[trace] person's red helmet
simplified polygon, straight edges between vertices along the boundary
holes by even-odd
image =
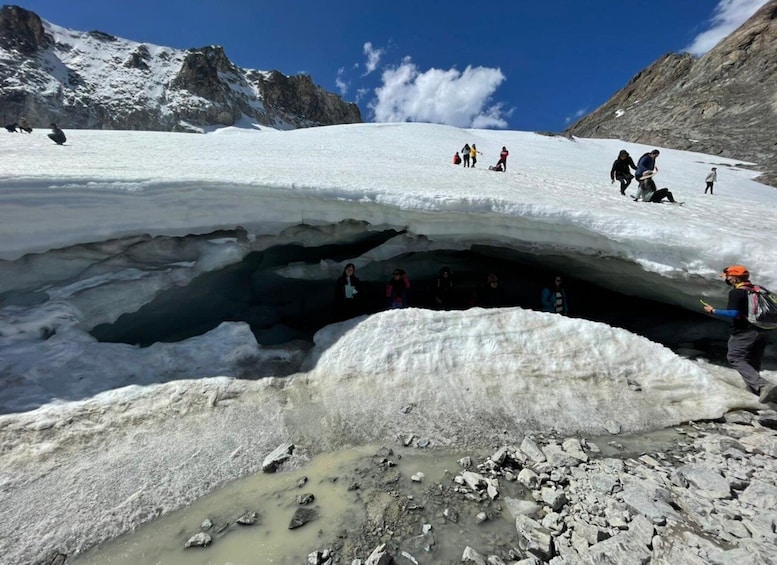
[[[741,265],[731,265],[733,266],[726,267],[723,271],[724,277],[728,276],[745,277],[749,277],[749,272],[747,268]]]

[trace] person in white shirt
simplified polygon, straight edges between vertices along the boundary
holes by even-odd
[[[716,167],[712,167],[711,171],[706,177],[705,181],[706,183],[705,194],[707,194],[708,189],[711,196],[713,193],[713,186],[717,179],[717,171]]]

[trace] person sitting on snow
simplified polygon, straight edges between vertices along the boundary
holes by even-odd
[[[52,129],[52,133],[48,134],[48,137],[57,144],[60,145],[64,144],[66,141],[66,137],[63,131],[55,124],[51,123],[50,125]]]

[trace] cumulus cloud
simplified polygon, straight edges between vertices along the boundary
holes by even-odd
[[[692,43],[683,50],[699,57],[709,51],[723,39],[743,23],[769,0],[720,0],[717,5],[710,21],[711,28],[696,36]]]
[[[491,104],[491,96],[506,78],[499,69],[468,66],[463,72],[453,69],[448,70],[430,69],[421,73],[410,57],[406,57],[399,66],[386,69],[382,75],[382,85],[375,90],[376,97],[369,104],[376,122],[392,122],[413,121],[438,123],[461,127],[488,128],[507,128],[505,117],[509,115],[500,104]]]
[[[367,58],[365,65],[366,72],[362,75],[365,76],[375,71],[379,63],[383,53],[383,49],[378,49],[374,48],[371,42],[366,42],[363,47],[364,53]]]

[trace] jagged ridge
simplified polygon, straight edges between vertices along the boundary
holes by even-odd
[[[124,40],[100,31],[79,32],[63,28],[42,20],[37,14],[16,6],[3,6],[0,10],[0,104],[6,124],[25,116],[35,125],[42,127],[53,121],[70,128],[182,131],[200,131],[202,127],[234,124],[246,117],[260,124],[282,129],[361,122],[359,107],[317,86],[308,75],[286,76],[276,70],[268,72],[241,68],[233,64],[220,46],[209,46],[185,51]]]
[[[634,76],[628,84],[603,105],[568,128],[564,133],[581,137],[619,138],[630,141],[701,152],[754,162],[765,173],[758,180],[777,187],[777,167],[774,134],[777,126],[777,0],[772,0],[759,9],[752,17],[704,56],[696,58],[688,54],[668,54]]]

